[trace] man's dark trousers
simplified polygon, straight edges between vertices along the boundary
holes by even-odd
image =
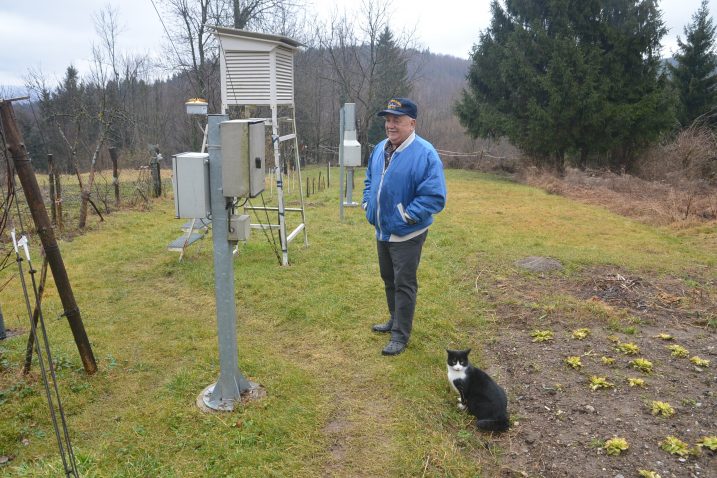
[[[393,323],[390,340],[406,344],[410,338],[418,288],[417,272],[422,250],[428,231],[406,241],[399,242],[377,241],[377,248],[381,278],[384,282],[387,304]]]

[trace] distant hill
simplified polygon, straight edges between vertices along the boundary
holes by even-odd
[[[462,91],[467,86],[466,78],[471,62],[467,60],[448,55],[436,54],[426,51],[415,54],[409,68],[417,72],[412,95],[419,107],[418,133],[429,139],[439,148],[460,151],[466,151],[472,147],[472,141],[463,134],[463,129],[459,124],[453,113],[453,106]]]

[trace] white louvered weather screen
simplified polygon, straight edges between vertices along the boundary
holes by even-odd
[[[216,33],[221,45],[222,102],[225,107],[229,105],[294,105],[294,54],[300,44],[291,38],[219,27],[215,27]]]
[[[288,266],[288,244],[303,231],[304,245],[308,246],[301,174],[300,148],[296,130],[296,118],[294,100],[294,55],[301,44],[288,37],[213,26],[220,48],[220,59],[222,112],[227,113],[229,106],[249,106],[253,105],[270,106],[272,118],[263,118],[265,126],[271,125],[271,136],[274,153],[274,178],[276,178],[277,206],[246,207],[256,211],[263,210],[268,213],[276,211],[277,215],[274,224],[278,223],[280,244],[282,253],[281,265]],[[284,202],[282,157],[279,146],[285,142],[293,145],[293,156],[300,199],[300,208],[284,208]],[[288,233],[285,212],[301,212],[301,221],[292,232]],[[284,121],[289,127],[280,135],[279,121]],[[253,228],[265,229],[267,225],[259,224],[249,224]],[[247,109],[243,112],[255,113],[254,109]]]
[[[282,47],[279,47],[273,51],[276,56],[275,62],[276,66],[276,95],[278,103],[289,103],[293,104],[294,99],[293,95],[294,89],[293,64],[293,51]]]
[[[269,52],[247,52],[227,51],[225,55],[227,72],[226,78],[227,104],[269,104],[271,97],[271,65]]]

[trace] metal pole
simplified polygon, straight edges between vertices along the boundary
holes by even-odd
[[[353,205],[353,201],[352,197],[353,191],[354,173],[354,169],[355,168],[351,167],[347,169],[347,186],[346,201],[347,205]]]
[[[220,376],[216,383],[208,387],[203,395],[204,404],[213,410],[231,411],[240,400],[241,393],[250,390],[251,385],[242,374],[238,367],[237,335],[236,326],[236,309],[234,289],[233,248],[228,239],[230,209],[229,204],[230,198],[224,198],[222,187],[222,165],[219,123],[229,120],[228,115],[220,114],[208,115],[208,137],[210,200],[212,219],[212,233],[214,252],[214,266],[216,309],[220,366]]]
[[[41,192],[21,135],[17,127],[13,108],[10,101],[0,101],[0,116],[7,145],[13,159],[16,172],[24,191],[38,235],[42,243],[62,304],[86,373],[93,374],[97,371],[97,366],[81,317],[52,227],[43,200]]]
[[[339,193],[339,203],[340,221],[343,221],[344,217],[344,174],[343,153],[344,155],[343,146],[343,140],[345,125],[345,104],[340,110],[340,118],[339,141],[339,166],[340,170]]]
[[[282,251],[282,266],[288,266],[288,247],[285,220],[283,181],[283,172],[281,166],[280,145],[279,134],[277,105],[272,105],[272,141],[274,148],[275,169],[277,189],[278,210],[278,215],[280,243]]]
[[[36,304],[33,314],[31,331],[28,337],[26,349],[25,361],[22,372],[24,376],[29,373],[31,367],[33,350],[35,339],[34,331],[38,323],[41,311],[40,307],[45,287],[48,265],[47,258],[44,256],[41,271],[41,275],[39,283]]]
[[[346,103],[344,106],[344,114],[342,144],[344,140],[356,140],[355,103]],[[345,188],[344,206],[356,206],[352,199],[354,178],[354,167],[348,167],[344,166],[346,178],[346,186],[342,181],[342,188]],[[342,145],[341,151],[343,151],[343,147]]]
[[[304,239],[304,246],[308,248],[308,233],[306,225],[306,220],[304,198],[301,171],[301,159],[299,153],[298,135],[296,133],[296,109],[292,106],[293,119],[292,124],[294,136],[294,145],[296,153],[295,157],[296,161],[295,166],[296,170],[300,201],[300,206],[302,222],[304,225],[303,229]]]
[[[345,106],[346,110],[344,124],[345,131],[344,134],[347,137],[344,139],[355,139],[356,124],[355,117],[355,103],[347,103]],[[353,191],[353,178],[354,168],[349,166],[346,173],[347,177],[346,179],[347,183],[346,188],[346,205],[351,206],[353,205],[352,197]]]

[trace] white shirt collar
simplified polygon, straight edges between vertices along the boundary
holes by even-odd
[[[411,135],[393,152],[400,152],[404,150],[414,141],[416,136],[415,131],[411,133]]]

